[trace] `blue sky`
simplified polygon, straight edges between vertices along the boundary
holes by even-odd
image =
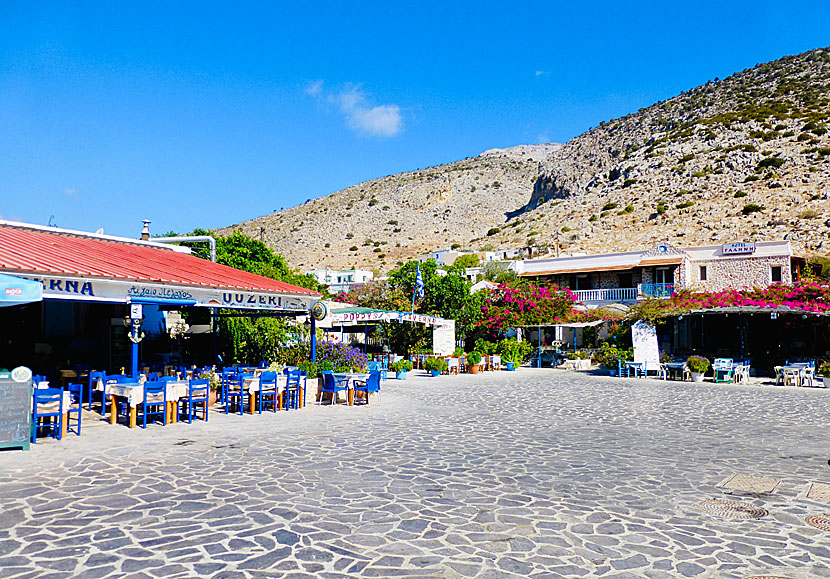
[[[2,218],[137,236],[143,218],[152,219],[152,232],[217,227],[263,215],[377,177],[463,159],[491,148],[541,142],[564,142],[606,119],[621,116],[708,81],[786,55],[830,45],[830,2],[615,2],[431,3],[345,2],[287,3],[140,2],[126,9],[113,2],[0,2],[0,214]]]

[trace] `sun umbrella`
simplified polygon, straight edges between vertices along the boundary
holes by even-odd
[[[40,282],[28,280],[10,275],[0,274],[0,307],[20,305],[30,303],[42,301],[43,286]]]

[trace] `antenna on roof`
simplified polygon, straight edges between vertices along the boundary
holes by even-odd
[[[54,215],[50,215],[49,222],[48,220],[47,226],[53,227],[57,227],[57,224],[53,222],[55,217]]]
[[[100,228],[98,228],[95,232],[95,234],[100,235],[102,235],[104,232],[104,228],[102,227]]]

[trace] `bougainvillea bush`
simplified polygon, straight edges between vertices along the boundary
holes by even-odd
[[[811,313],[821,313],[830,312],[830,285],[812,281],[793,285],[775,284],[763,288],[729,289],[718,292],[697,292],[681,290],[666,299],[650,299],[642,302],[633,307],[629,317],[654,322],[662,318],[685,314],[694,310],[742,306],[751,306],[770,309],[783,308]]]
[[[574,295],[570,290],[551,285],[547,287],[527,284],[517,287],[501,285],[491,291],[482,305],[482,315],[479,323],[480,327],[493,332],[499,332],[507,328],[540,324],[556,323],[571,314],[575,299]]]

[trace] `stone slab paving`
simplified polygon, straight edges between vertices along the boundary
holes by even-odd
[[[805,516],[830,512],[829,505],[805,498],[806,483],[830,481],[830,390],[618,379],[549,369],[522,369],[518,371],[432,378],[415,371],[404,381],[384,382],[382,404],[310,408],[259,416],[212,414],[210,421],[131,430],[122,425],[110,426],[91,413],[82,437],[40,442],[29,451],[0,451],[0,577],[258,578],[347,577],[461,578],[570,577],[648,578],[779,576],[794,578],[830,577],[830,533],[805,524]],[[715,485],[736,473],[782,479],[773,495],[728,496]],[[770,512],[760,520],[729,519],[704,512],[698,505],[709,497],[749,502]]]

